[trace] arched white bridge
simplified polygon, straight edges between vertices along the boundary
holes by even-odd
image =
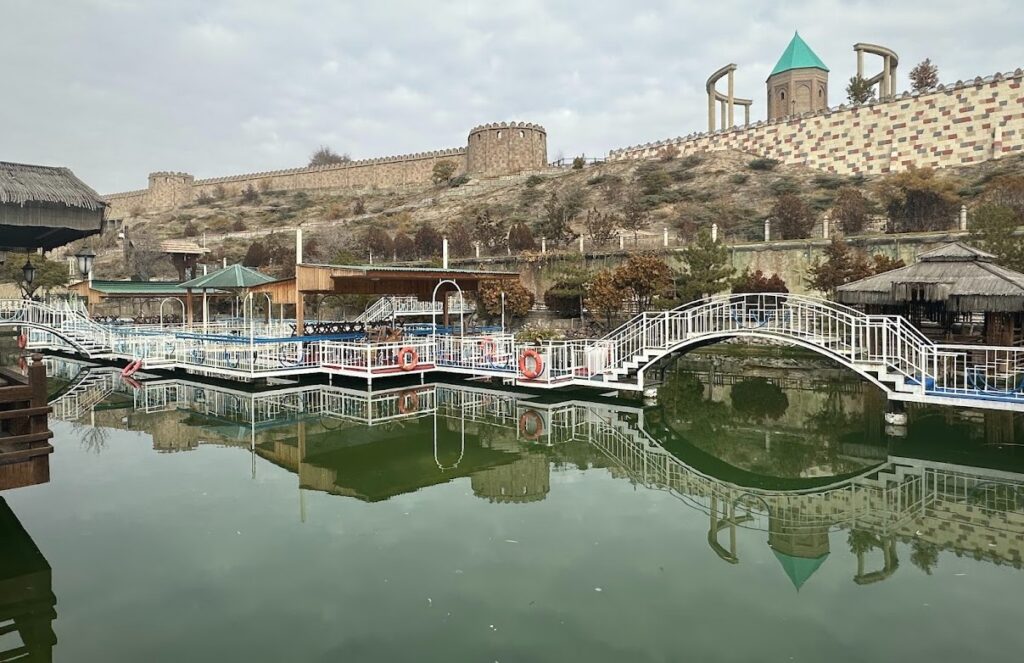
[[[666,356],[723,339],[738,337],[765,339],[810,349],[843,365],[883,389],[892,399],[949,403],[951,399],[966,401],[964,405],[1003,408],[1017,404],[1024,406],[1024,350],[1012,347],[936,344],[899,315],[870,315],[834,302],[800,295],[768,293],[721,295],[694,302],[669,311],[641,314],[599,341],[589,344],[584,351],[590,354],[589,379],[610,383],[629,383],[643,389],[645,370]]]
[[[327,373],[374,380],[392,376],[436,371],[503,378],[537,388],[552,388],[573,385],[643,391],[646,371],[663,357],[727,338],[742,337],[765,339],[810,349],[843,365],[885,391],[891,399],[1024,411],[1024,348],[934,343],[901,316],[871,315],[822,299],[798,295],[769,293],[714,296],[669,311],[641,313],[603,338],[530,344],[516,340],[512,334],[420,336],[386,343],[318,337],[283,337],[255,332],[253,327],[203,334],[179,327],[114,327],[99,324],[71,305],[47,305],[25,300],[0,300],[0,325],[16,325],[38,330],[59,338],[30,343],[30,348],[57,348],[91,357],[128,361],[141,360],[143,368],[167,368],[245,380],[311,373]],[[406,359],[414,352],[416,359],[410,367]],[[522,360],[526,352],[534,355],[534,361]]]

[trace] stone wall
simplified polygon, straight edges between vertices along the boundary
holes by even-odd
[[[429,183],[436,162],[447,160],[456,163],[456,175],[465,174],[482,177],[496,177],[543,169],[547,165],[546,132],[542,126],[528,123],[504,122],[478,126],[470,132],[466,147],[389,157],[376,158],[318,167],[306,167],[196,180],[189,173],[159,172],[150,174],[148,189],[114,194],[104,196],[110,204],[108,218],[118,220],[141,213],[173,210],[194,200],[202,194],[214,196],[222,189],[233,197],[249,186],[267,190],[302,190],[379,187],[384,188]]]
[[[767,274],[778,273],[793,294],[821,294],[809,291],[807,272],[816,260],[824,260],[824,251],[830,240],[814,239],[747,243],[727,246],[732,265],[737,272],[761,270]],[[541,300],[545,291],[552,286],[557,274],[566,266],[579,265],[580,254],[550,254],[541,261],[525,261],[515,255],[475,259],[460,259],[453,262],[454,266],[489,269],[506,269],[520,272],[522,282]],[[963,231],[864,236],[847,238],[848,243],[871,254],[883,254],[911,264],[920,253],[950,242],[964,239],[968,234]],[[583,263],[587,269],[595,270],[617,266],[629,255],[629,251],[584,254]],[[669,263],[676,269],[682,268],[681,249],[669,249],[665,255]]]
[[[1024,93],[1021,88],[1024,72],[1019,70],[937,88],[923,93],[905,93],[880,102],[851,107],[842,106],[710,133],[703,133],[610,151],[609,160],[654,158],[671,145],[683,154],[729,149],[738,150],[792,164],[800,164],[839,174],[876,174],[902,170],[909,166],[948,167],[974,163],[1024,151]]]

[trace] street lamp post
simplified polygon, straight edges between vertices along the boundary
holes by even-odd
[[[96,253],[89,248],[84,248],[74,255],[77,262],[77,267],[83,279],[89,279],[91,282],[91,278],[93,263]]]

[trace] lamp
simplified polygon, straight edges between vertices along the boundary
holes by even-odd
[[[84,248],[75,254],[78,270],[83,278],[87,278],[92,271],[93,261],[96,255],[94,251],[89,248]]]
[[[36,273],[36,267],[31,264],[30,258],[26,258],[28,259],[22,269],[24,278],[25,285],[31,286],[34,281]]]

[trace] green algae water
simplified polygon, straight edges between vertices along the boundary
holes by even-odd
[[[55,407],[49,483],[0,493],[0,653],[0,660],[115,661],[906,661],[1009,660],[1024,644],[1018,616],[1024,603],[1024,465],[1022,421],[1009,413],[911,408],[906,427],[885,426],[883,397],[873,388],[830,369],[807,370],[705,358],[677,362],[668,371],[656,403],[601,398],[591,393],[528,393],[486,383],[409,385],[372,392],[349,387],[308,386],[259,391],[176,380],[151,380],[134,387],[101,370],[68,379]]]

